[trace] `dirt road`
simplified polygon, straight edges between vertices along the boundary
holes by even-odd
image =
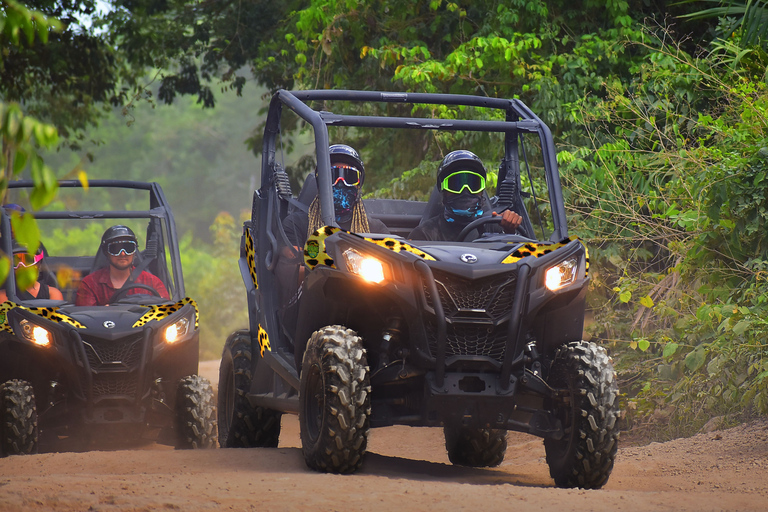
[[[620,449],[611,479],[603,490],[593,491],[556,489],[549,476],[541,440],[527,435],[510,434],[506,459],[498,469],[469,469],[449,465],[440,429],[397,427],[372,430],[368,455],[360,472],[347,476],[314,473],[305,467],[301,453],[296,417],[286,416],[279,449],[221,449],[205,451],[179,451],[153,444],[141,450],[48,454],[0,459],[0,511],[154,511],[165,510],[352,511],[465,511],[527,510],[631,511],[652,510],[685,511],[768,511],[768,419],[668,443]]]

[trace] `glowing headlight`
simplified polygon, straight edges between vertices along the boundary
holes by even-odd
[[[180,340],[189,332],[190,322],[189,318],[182,318],[167,327],[164,332],[164,339],[167,344],[172,344]]]
[[[545,274],[545,286],[552,291],[555,291],[574,282],[577,274],[578,266],[578,261],[576,257],[573,257],[558,264],[548,269]]]
[[[52,340],[52,335],[48,330],[38,325],[32,323],[25,319],[20,321],[21,335],[27,340],[39,346],[46,347],[50,345]]]
[[[343,254],[348,270],[353,273],[358,275],[364,279],[376,283],[380,283],[385,279],[384,270],[384,264],[379,260],[373,257],[363,255],[352,249],[347,249]]]

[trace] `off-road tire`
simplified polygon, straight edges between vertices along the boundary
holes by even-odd
[[[338,325],[333,325],[314,332],[310,338],[303,356],[300,391],[299,419],[303,454],[308,467],[320,471],[336,473],[351,473],[359,469],[365,455],[370,427],[370,384],[366,353],[361,340],[354,331]]]
[[[246,394],[250,389],[252,377],[251,370],[251,339],[248,331],[237,331],[228,338],[224,346],[219,372],[218,395],[219,439],[220,447],[277,447],[281,429],[281,412],[261,407],[253,407],[247,399]]]
[[[4,457],[10,455],[34,454],[38,452],[38,427],[35,397],[32,385],[28,381],[18,380],[11,380],[0,385],[0,456]]]
[[[494,467],[499,465],[504,459],[507,446],[507,431],[503,429],[468,428],[446,425],[444,428],[445,444],[450,462],[455,465],[474,467]]]
[[[177,430],[176,449],[200,449],[215,448],[217,443],[217,432],[216,409],[213,398],[213,389],[209,380],[197,375],[193,375],[182,378],[179,382],[177,387],[176,410]]]
[[[581,341],[570,343],[559,348],[552,365],[548,382],[551,387],[558,389],[567,389],[569,395],[565,401],[553,401],[552,405],[558,409],[558,416],[565,430],[565,435],[561,440],[545,439],[544,444],[551,475],[557,486],[567,488],[578,487],[588,489],[598,489],[606,483],[612,470],[618,446],[619,430],[617,422],[619,416],[618,401],[618,388],[615,372],[609,357],[603,348],[593,343]]]

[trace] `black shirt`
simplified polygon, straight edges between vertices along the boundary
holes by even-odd
[[[407,238],[415,240],[434,241],[460,241],[456,239],[460,233],[469,223],[448,222],[442,212],[441,213],[425,221],[411,231]],[[498,224],[486,224],[479,227],[484,232],[488,232],[499,233],[503,232]],[[471,241],[479,237],[480,233],[476,229],[466,236],[466,241]]]

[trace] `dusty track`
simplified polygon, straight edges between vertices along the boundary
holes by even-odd
[[[206,451],[178,451],[154,444],[139,450],[49,454],[0,459],[0,511],[83,511],[224,510],[314,510],[365,511],[442,510],[494,511],[499,509],[612,511],[663,510],[675,511],[768,510],[768,419],[726,430],[660,444],[620,449],[615,468],[607,487],[598,491],[554,489],[545,461],[541,440],[526,435],[510,434],[507,456],[500,468],[470,469],[449,465],[440,429],[397,427],[372,430],[368,454],[361,471],[351,476],[320,474],[307,469],[302,459],[296,417],[286,416],[279,449],[222,449]]]

